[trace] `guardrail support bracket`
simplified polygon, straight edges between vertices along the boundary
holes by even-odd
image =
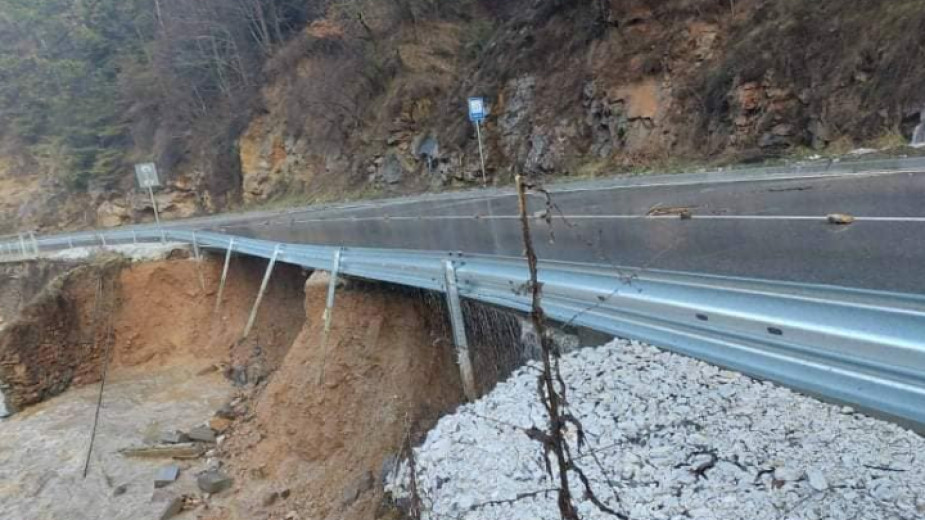
[[[465,329],[465,325],[459,292],[455,267],[451,260],[444,261],[446,295],[454,341],[457,353],[461,379],[465,396],[471,401],[475,401],[478,397],[475,384],[473,367]]]
[[[215,315],[219,312],[222,300],[227,278],[229,271],[231,258],[235,247],[235,240],[233,237],[229,242],[227,249],[222,273],[214,310]]]
[[[322,362],[319,370],[318,383],[319,385],[323,384],[327,350],[327,344],[333,318],[333,309],[335,298],[336,289],[339,273],[343,248],[338,248],[333,255],[332,268],[330,272],[330,276],[325,309],[323,315],[323,328],[321,341],[322,353]]]
[[[277,244],[268,265],[255,302],[252,309],[246,326],[244,331],[243,338],[247,338],[249,335],[252,329],[256,319],[258,310],[266,291],[274,268],[282,248],[282,244]]]

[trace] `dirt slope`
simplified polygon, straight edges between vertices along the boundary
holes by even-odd
[[[451,349],[431,331],[430,312],[418,294],[385,289],[381,286],[354,285],[338,291],[333,326],[328,339],[326,360],[321,342],[327,281],[325,276],[314,276],[306,286],[307,322],[277,372],[255,398],[253,412],[237,424],[226,445],[225,456],[237,478],[235,492],[209,519],[337,518],[347,520],[372,519],[381,499],[377,484],[385,459],[399,450],[410,426],[416,431],[433,423],[439,414],[452,409],[463,399]],[[320,365],[325,364],[324,383],[318,384]]]
[[[111,344],[113,373],[126,369],[143,370],[182,365],[203,367],[220,363],[253,379],[265,378],[284,356],[304,321],[301,287],[306,275],[297,267],[278,264],[258,314],[254,330],[246,340],[240,339],[261,282],[266,261],[235,257],[232,263],[220,313],[213,314],[222,266],[220,258],[199,263],[184,259],[130,265],[114,259],[79,267],[58,278],[0,330],[0,388],[12,410],[18,410],[59,394],[73,386],[98,382],[104,353]]]

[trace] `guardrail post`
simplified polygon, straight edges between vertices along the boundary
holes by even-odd
[[[34,253],[37,258],[40,254],[39,245],[34,232],[30,231],[29,233],[31,242],[32,244]]]
[[[447,301],[454,341],[456,347],[461,378],[465,395],[471,401],[476,400],[478,396],[476,391],[473,368],[466,334],[463,313],[460,300],[455,266],[452,260],[446,260],[444,264],[445,270],[445,284]]]
[[[323,384],[326,359],[327,342],[333,319],[333,309],[335,298],[336,287],[339,274],[342,252],[343,248],[338,248],[334,253],[332,263],[332,268],[330,272],[330,277],[325,310],[323,314],[323,326],[321,346],[322,348],[322,360],[319,373],[318,382],[319,385]]]
[[[132,230],[133,245],[134,244],[136,244],[137,246],[138,242],[137,232],[136,230]]]
[[[103,248],[107,247],[107,244],[104,235],[100,233],[98,233],[97,236],[99,238],[101,245]]]
[[[201,263],[201,256],[196,233],[194,230],[192,233],[192,241],[194,256],[194,258],[197,263],[197,272],[200,284],[201,289],[205,292],[205,284],[204,277],[202,272]]]
[[[193,231],[192,234],[192,242],[193,248],[194,258],[196,261],[200,261],[200,252],[198,244],[197,236],[195,231]]]
[[[255,322],[258,310],[263,298],[272,274],[275,265],[282,248],[282,244],[277,244],[275,248],[272,256],[269,262],[258,293],[257,298],[254,304],[244,331],[243,338],[247,338],[248,337]]]
[[[217,296],[214,313],[218,314],[222,300],[230,265],[230,263],[235,244],[235,239],[231,238],[226,253],[224,264]]]
[[[26,249],[24,237],[22,233],[18,234],[19,239],[21,256],[24,258],[26,257]]]
[[[162,229],[160,229],[161,242],[164,244],[168,243],[167,242],[166,234],[164,230]]]

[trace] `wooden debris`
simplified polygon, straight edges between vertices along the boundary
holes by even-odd
[[[124,449],[119,451],[124,457],[143,458],[162,458],[185,459],[193,459],[201,457],[205,450],[201,445],[193,444],[175,444],[173,445],[158,445]]]

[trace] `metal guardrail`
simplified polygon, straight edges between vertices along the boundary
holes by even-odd
[[[922,429],[925,425],[925,297],[903,294],[649,270],[616,272],[614,268],[559,262],[540,262],[544,309],[551,319],[647,342],[762,379],[774,380],[798,390],[881,414]],[[529,310],[530,298],[524,288],[529,276],[523,259],[440,252],[427,252],[282,244],[277,260],[314,269],[332,270],[336,251],[340,251],[340,273],[441,292],[447,291],[446,262],[451,261],[456,274],[458,293],[463,297],[522,311]],[[37,249],[47,252],[71,248],[160,241],[195,243],[197,247],[225,251],[231,246],[235,253],[271,259],[280,243],[200,231],[119,229],[110,231],[36,238]],[[11,251],[20,247],[15,242],[0,242],[0,260],[33,256],[35,251]]]

